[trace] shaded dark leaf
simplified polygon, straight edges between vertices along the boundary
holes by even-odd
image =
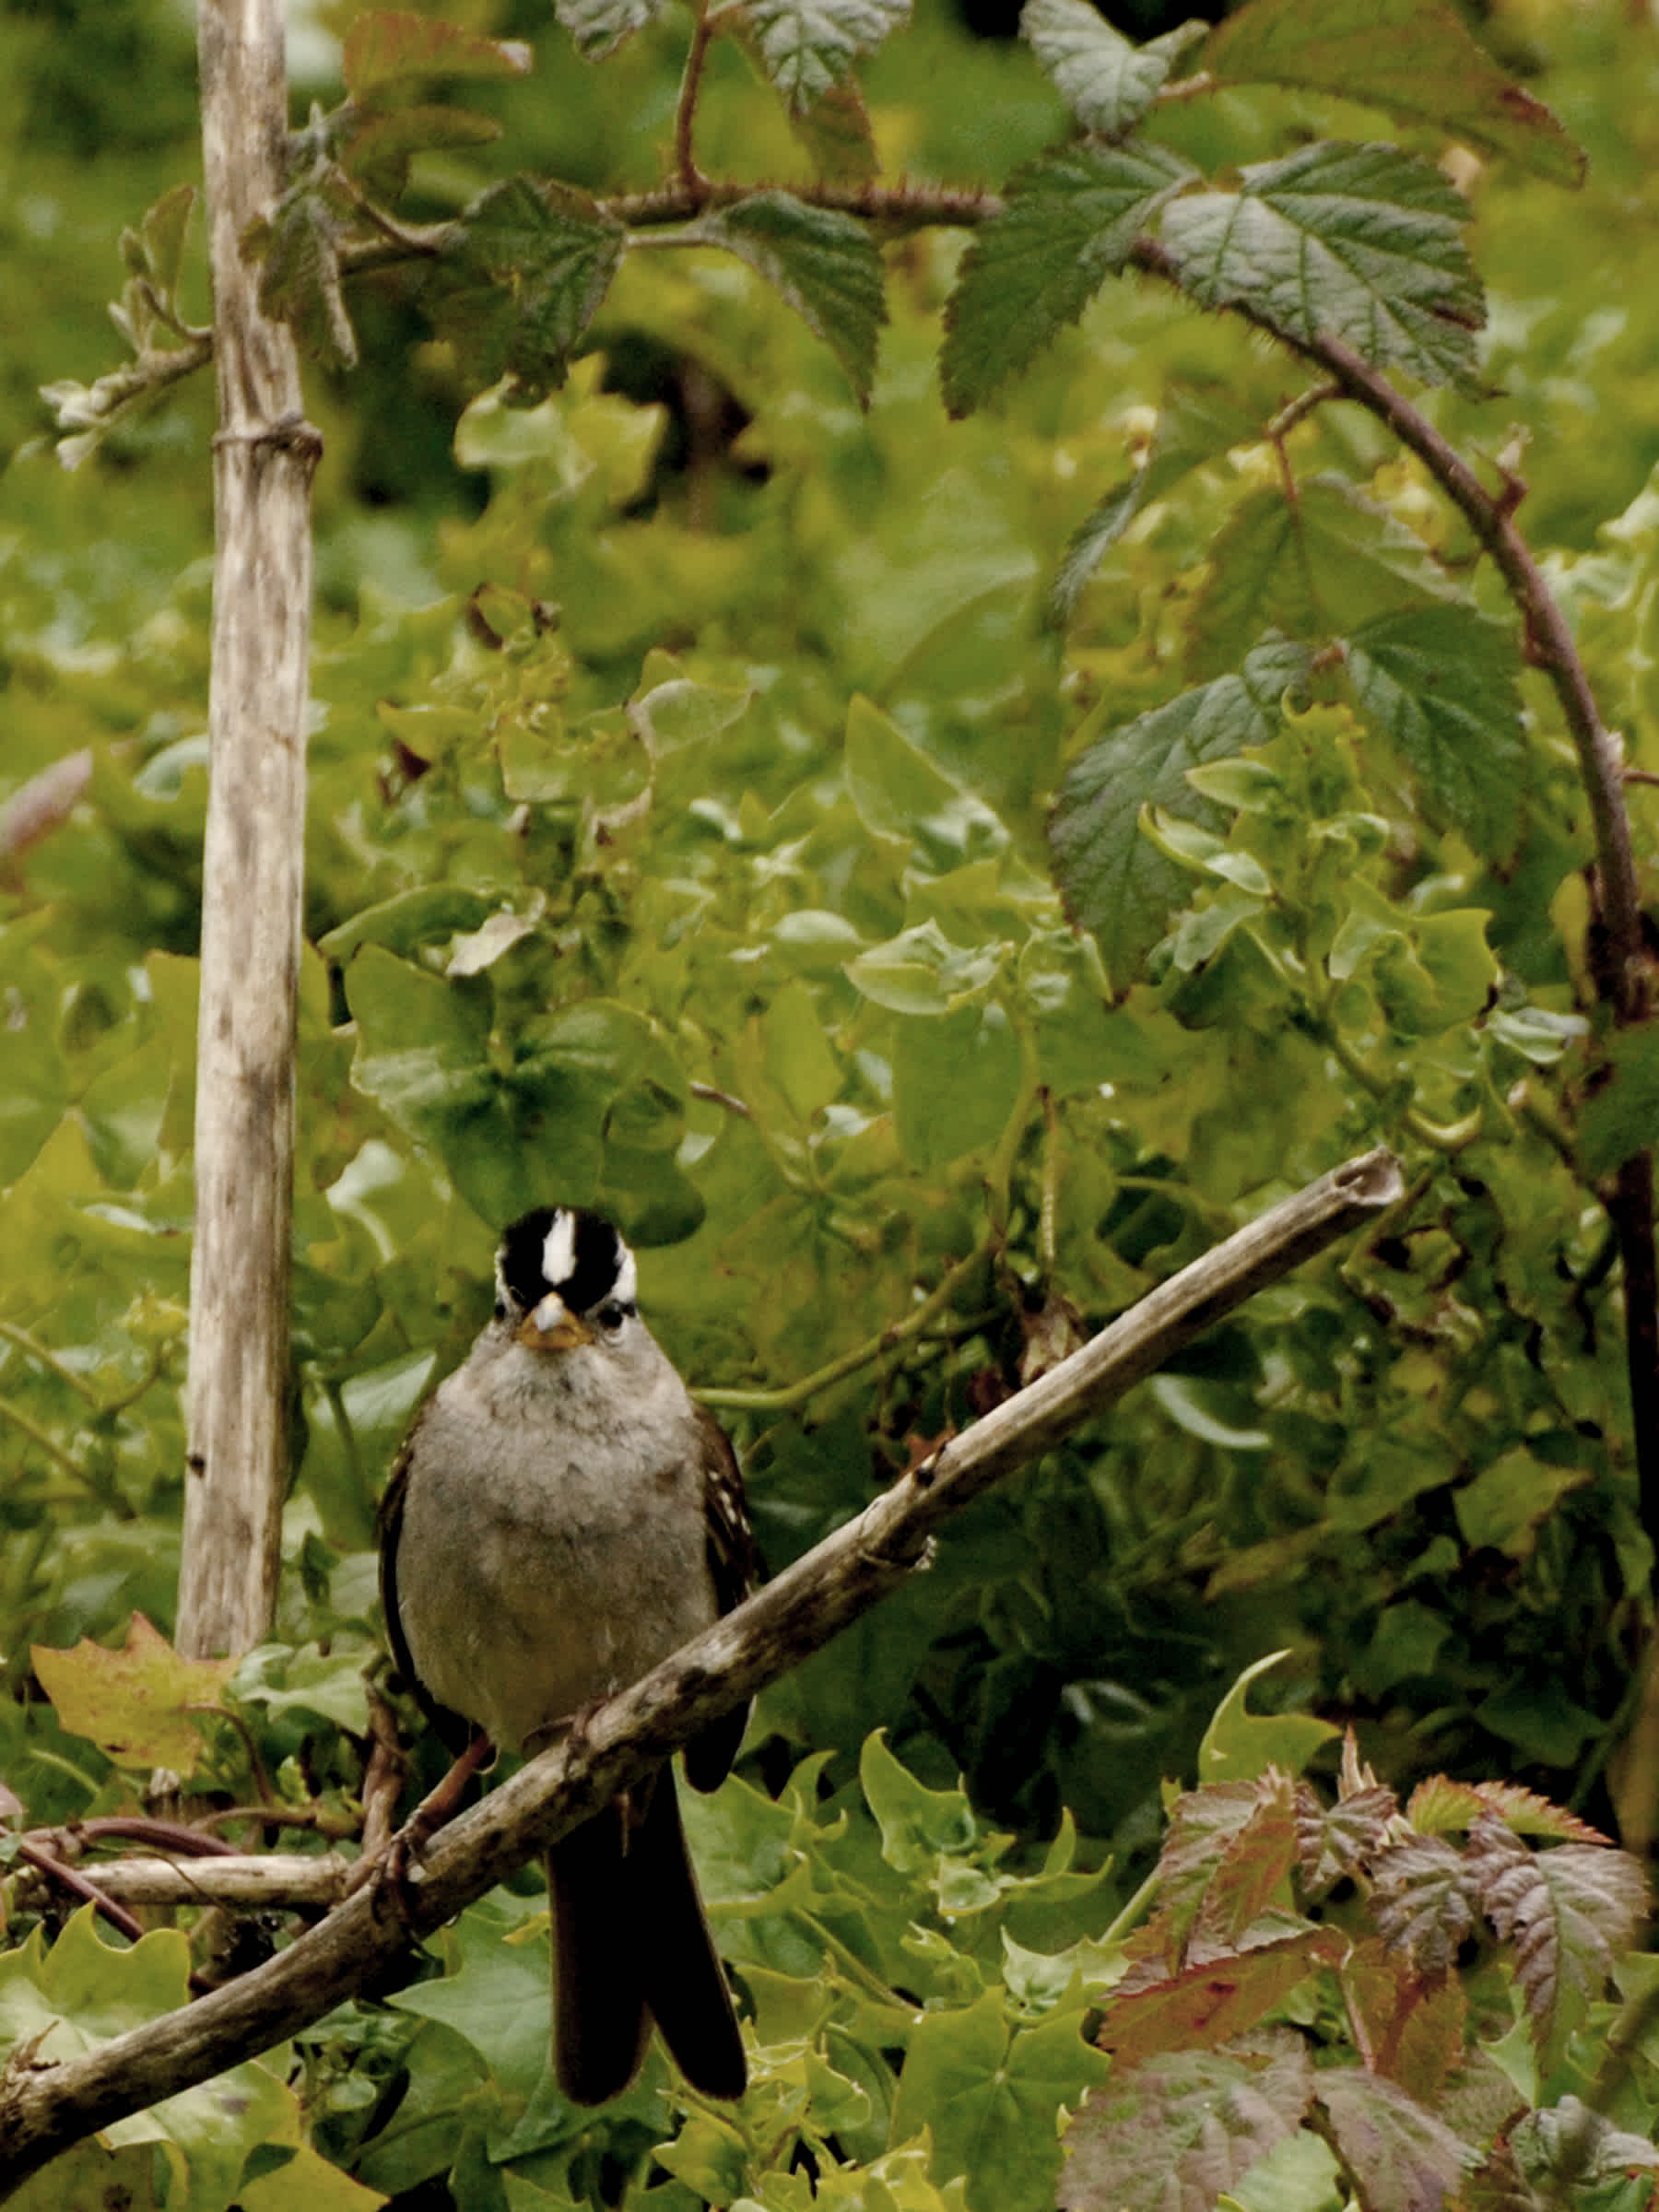
[[[978,231],[966,255],[946,312],[947,334],[940,359],[946,405],[953,416],[967,415],[1032,360],[1067,323],[1076,322],[1108,276],[1123,269],[1135,240],[1154,211],[1195,174],[1180,157],[1154,146],[1117,147],[1083,144],[1040,157],[1010,179],[1003,210]]]

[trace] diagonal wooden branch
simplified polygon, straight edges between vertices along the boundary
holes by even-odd
[[[197,2004],[60,2065],[16,2055],[0,2083],[0,2193],[16,2188],[69,2144],[295,2035],[599,1806],[697,1731],[818,1648],[924,1562],[935,1530],[973,1498],[1110,1404],[1251,1295],[1399,1200],[1403,1182],[1394,1156],[1382,1149],[1346,1163],[1270,1210],[1169,1280],[1074,1354],[905,1475],[866,1509],[720,1623],[590,1717],[580,1735],[537,1757],[430,1842],[402,1900],[387,1886],[367,1886],[277,1958]]]

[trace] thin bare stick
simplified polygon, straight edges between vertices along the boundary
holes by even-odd
[[[171,1907],[194,1904],[238,1904],[259,1910],[329,1907],[341,1901],[357,1862],[335,1855],[230,1853],[225,1856],[170,1858],[138,1854],[107,1860],[75,1873],[76,1894],[134,1905]],[[18,1849],[39,1873],[13,1878],[18,1902],[25,1902],[36,1885],[48,1877],[66,1882],[73,1870],[27,1842]],[[137,1924],[116,1923],[135,1939],[144,1932]]]
[[[586,1818],[701,1728],[820,1647],[926,1561],[935,1531],[958,1510],[1121,1395],[1250,1296],[1395,1202],[1402,1182],[1394,1155],[1379,1150],[1346,1163],[1260,1217],[1159,1288],[1088,1343],[900,1477],[860,1515],[639,1683],[586,1715],[582,1729],[538,1757],[432,1840],[407,1882],[367,1885],[281,1955],[194,2005],[58,2065],[15,2060],[0,2088],[0,2191],[18,2186],[74,2140],[217,2074],[301,2030],[390,1962]]]

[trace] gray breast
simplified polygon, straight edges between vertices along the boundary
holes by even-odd
[[[432,1694],[510,1748],[595,1699],[633,1681],[715,1618],[717,1606],[706,1558],[702,1471],[694,1412],[677,1375],[646,1338],[654,1359],[618,1394],[606,1371],[579,1366],[606,1357],[598,1348],[549,1358],[517,1347],[493,1362],[470,1362],[442,1385],[422,1418],[412,1454],[398,1559],[399,1609],[416,1668]]]

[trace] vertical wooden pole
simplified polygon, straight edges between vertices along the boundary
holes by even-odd
[[[189,1654],[243,1651],[265,1635],[274,1607],[288,1459],[289,1236],[293,1174],[296,1002],[300,938],[311,572],[310,490],[321,441],[305,418],[292,334],[260,312],[257,269],[242,258],[241,236],[283,189],[288,118],[281,0],[200,0],[198,39],[219,422],[215,446],[216,550],[194,1159],[196,1208],[192,1275],[187,1475],[178,1639]]]

